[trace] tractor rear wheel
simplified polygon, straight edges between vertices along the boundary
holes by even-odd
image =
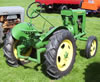
[[[4,49],[3,47],[4,53],[5,58],[6,56],[6,61],[8,65],[13,67],[17,67],[20,65],[18,64],[23,64],[29,62],[22,59],[19,59],[17,55],[17,48],[16,50],[18,41],[14,39],[11,33],[12,32],[8,32],[8,33],[4,42]],[[29,56],[31,54],[32,50],[33,49],[29,49],[28,52],[24,53],[26,54],[23,54]]]
[[[98,42],[96,37],[94,36],[90,36],[88,39],[86,47],[85,54],[87,58],[90,58],[96,55],[97,48],[98,46]]]
[[[55,79],[61,78],[62,77],[70,72],[73,66],[75,60],[76,52],[76,46],[74,38],[70,32],[64,29],[60,29],[62,30],[59,30],[53,33],[53,34],[49,39],[49,44],[45,47],[47,48],[46,52],[44,56],[45,56],[45,59],[46,71],[49,76]]]

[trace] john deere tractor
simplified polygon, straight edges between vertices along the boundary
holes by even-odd
[[[63,26],[56,27],[54,26],[41,15],[42,8],[41,4],[37,2],[33,2],[28,6],[26,14],[31,19],[38,17],[39,15],[50,24],[52,25],[52,29],[51,27],[48,32],[45,33],[37,30],[37,28],[32,24],[32,20],[28,23],[21,23],[15,26],[7,35],[7,37],[4,44],[4,56],[5,54],[7,64],[14,67],[18,67],[19,66],[19,62],[22,63],[26,63],[29,61],[38,62],[36,63],[41,63],[41,55],[44,54],[44,63],[46,67],[46,71],[49,76],[55,79],[57,79],[63,77],[63,76],[68,74],[71,70],[75,61],[76,51],[76,45],[75,41],[78,40],[82,40],[87,41],[85,52],[85,56],[88,58],[95,56],[97,49],[97,44],[98,46],[97,39],[95,36],[91,36],[88,38],[83,36],[86,34],[85,30],[86,14],[85,10],[63,10],[62,9],[61,14],[63,21]],[[37,56],[35,57],[30,57],[32,56]]]

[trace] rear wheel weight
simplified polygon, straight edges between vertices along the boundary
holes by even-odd
[[[95,56],[97,51],[98,43],[97,38],[94,36],[90,36],[88,39],[86,46],[85,54],[87,58],[90,58]]]
[[[68,31],[64,29],[60,29],[62,30],[59,30],[55,32],[54,33],[50,38],[49,40],[50,40],[48,45],[46,47],[47,49],[45,54],[45,58],[46,60],[45,59],[47,70],[47,74],[51,77],[57,79],[69,73],[71,70],[73,66],[75,59],[76,52],[76,48],[75,41],[71,33]]]

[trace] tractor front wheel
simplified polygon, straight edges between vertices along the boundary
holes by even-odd
[[[94,36],[90,36],[88,39],[86,47],[85,54],[87,58],[91,58],[91,57],[95,56],[97,50],[98,44],[97,38]]]
[[[70,72],[73,66],[75,60],[76,52],[76,46],[74,38],[71,33],[67,30],[63,29],[62,29],[60,30],[59,30],[53,33],[53,34],[49,39],[49,43],[46,47],[47,49],[45,55],[45,60],[46,58],[45,62],[46,66],[46,71],[49,76],[55,79],[61,78],[62,77]]]

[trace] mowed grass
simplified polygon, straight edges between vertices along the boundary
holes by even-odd
[[[37,66],[37,64],[38,63],[32,62],[30,63],[25,65],[24,67],[22,66],[21,66],[17,68],[10,67],[6,64],[5,59],[3,56],[3,50],[1,47],[0,52],[0,82],[100,82],[100,45],[100,18],[96,17],[87,17],[86,20],[86,28],[87,36],[95,35],[98,39],[98,50],[96,56],[90,59],[86,59],[83,55],[84,55],[84,51],[86,43],[87,42],[79,41],[76,42],[77,46],[77,51],[76,60],[73,68],[71,72],[66,76],[58,80],[52,80],[46,76],[45,75],[41,69],[42,67],[42,65]],[[34,0],[0,0],[0,6],[21,6],[25,8],[26,11],[27,6]],[[52,13],[54,14],[49,14],[43,13],[42,15],[47,18],[50,22],[56,26],[58,26],[62,25],[62,23],[60,15],[58,14]],[[37,19],[33,19],[33,24],[36,25],[39,30],[43,27],[44,20],[39,17]],[[25,14],[25,22],[29,22],[29,20]],[[46,25],[49,26],[43,29],[49,30],[48,29],[48,27],[51,25]],[[36,68],[37,67],[37,70]]]

